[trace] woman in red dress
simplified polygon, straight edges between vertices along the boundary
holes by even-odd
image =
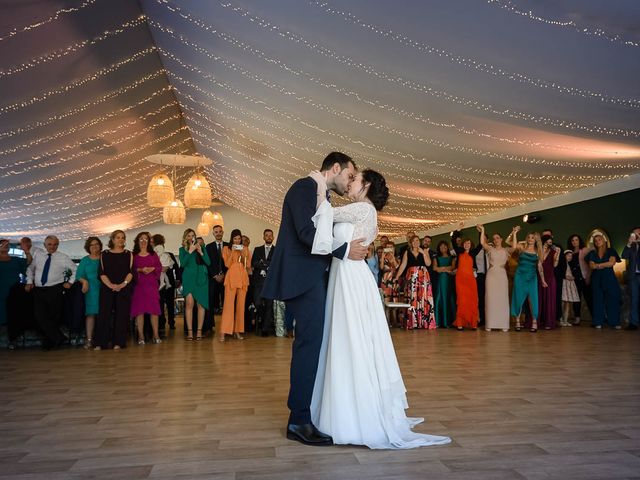
[[[474,258],[481,248],[473,248],[473,244],[470,239],[466,238],[462,242],[462,248],[457,249],[457,270],[455,282],[456,288],[456,298],[457,304],[455,320],[453,324],[458,330],[463,330],[464,328],[477,329],[479,317],[479,310],[477,286],[474,270]]]

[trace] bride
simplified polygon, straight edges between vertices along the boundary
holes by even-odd
[[[334,258],[331,265],[326,303],[326,313],[322,345],[311,405],[311,415],[314,425],[321,431],[332,436],[335,444],[365,445],[373,449],[403,449],[450,443],[450,438],[412,432],[412,428],[422,422],[423,418],[408,418],[404,412],[408,407],[405,388],[397,361],[376,281],[364,261],[340,260]],[[389,194],[384,177],[371,169],[358,173],[349,190],[349,198],[354,202],[343,207],[333,208],[326,199],[326,184],[323,174],[314,171],[310,176],[318,183],[318,207],[313,219],[316,229],[312,254],[326,254],[332,251],[333,243],[342,244],[356,238],[365,238],[364,246],[370,244],[377,236],[377,210],[381,210],[387,202]]]

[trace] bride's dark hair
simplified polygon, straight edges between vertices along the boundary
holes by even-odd
[[[389,190],[386,184],[385,178],[379,173],[370,169],[365,169],[361,171],[364,184],[370,184],[366,196],[372,203],[376,209],[380,212],[387,203],[389,195]]]

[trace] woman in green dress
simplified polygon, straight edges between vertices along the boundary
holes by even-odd
[[[202,329],[204,321],[205,310],[209,308],[208,297],[209,293],[208,280],[208,273],[207,266],[210,265],[210,260],[205,248],[202,248],[196,241],[196,235],[195,231],[191,229],[186,229],[183,234],[182,245],[179,250],[179,259],[180,265],[183,270],[182,277],[182,281],[183,295],[185,299],[185,322],[187,326],[187,341],[193,340],[193,311],[194,301],[197,305],[197,315],[198,319],[196,340],[202,340]]]
[[[456,267],[456,258],[451,255],[449,245],[446,241],[439,241],[437,248],[437,255],[433,269],[437,276],[435,299],[435,316],[438,328],[447,328],[452,324],[455,317],[455,307],[453,279],[453,273]]]
[[[82,283],[82,291],[85,297],[85,305],[86,339],[84,349],[91,349],[93,346],[93,337],[96,319],[99,309],[99,297],[101,282],[99,277],[100,257],[103,245],[100,239],[94,236],[89,236],[85,243],[84,248],[88,255],[82,258],[78,266],[76,274],[76,279]]]

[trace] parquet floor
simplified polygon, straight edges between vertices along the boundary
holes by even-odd
[[[311,448],[286,440],[284,433],[291,339],[257,337],[220,344],[211,340],[186,343],[178,333],[161,345],[132,346],[124,351],[89,352],[79,349],[42,352],[33,350],[0,352],[0,479],[137,478],[166,479],[368,479],[615,479],[640,477],[640,333],[604,330],[581,327],[534,334],[470,331],[403,332],[394,329],[393,336],[407,387],[411,415],[428,417],[419,431],[452,436],[452,445],[407,451],[373,451],[360,447]]]

